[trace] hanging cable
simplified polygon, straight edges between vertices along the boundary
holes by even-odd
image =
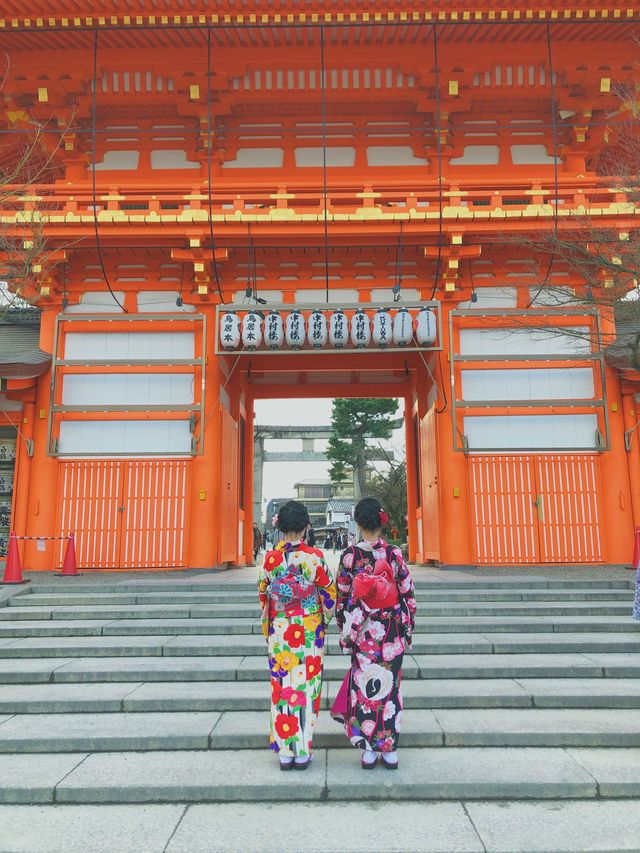
[[[211,44],[211,27],[207,27],[207,34],[207,145],[207,169],[208,191],[209,217],[208,216],[211,246],[212,264],[216,286],[221,303],[225,304],[225,300],[221,288],[216,256],[213,223],[212,175],[212,150],[213,146],[212,133],[212,114],[211,91],[212,81]]]
[[[442,258],[443,212],[442,173],[441,114],[438,55],[437,28],[435,24],[432,27],[433,35],[433,53],[435,72],[436,127],[437,157],[438,170],[437,174],[438,182],[438,198],[439,220],[438,243],[438,251],[436,268],[430,300],[434,300],[440,273]]]
[[[329,304],[329,258],[328,235],[328,209],[327,174],[327,114],[326,91],[325,45],[324,38],[324,26],[320,26],[320,33],[321,83],[321,109],[322,131],[322,151],[323,173],[323,212],[324,234],[325,264],[325,281],[326,303]]]
[[[468,262],[469,272],[471,288],[471,302],[476,303],[478,299],[477,293],[475,289],[474,279],[472,265],[472,261],[469,257]]]
[[[551,107],[551,119],[553,154],[554,180],[554,236],[557,240],[558,231],[559,173],[557,151],[557,111],[551,33],[551,26],[547,22],[546,29],[547,55],[549,72]],[[555,257],[552,252],[548,265],[546,273],[542,282],[536,292],[530,299],[526,307],[531,307],[537,300],[548,284]]]
[[[124,313],[128,313],[124,306],[118,299],[111,286],[104,263],[99,233],[96,184],[97,148],[97,91],[98,87],[97,74],[98,42],[99,33],[96,29],[94,33],[93,56],[93,82],[92,105],[92,191],[93,211],[94,229],[97,254],[104,281],[114,301]]]
[[[393,294],[393,301],[397,302],[401,300],[402,277],[403,249],[403,223],[401,220],[398,243],[396,247],[396,261],[395,282],[392,290]]]

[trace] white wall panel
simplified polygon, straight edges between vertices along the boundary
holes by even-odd
[[[497,369],[461,370],[462,399],[466,401],[499,400],[592,399],[595,394],[593,370],[589,368],[537,368],[539,369]]]
[[[81,453],[99,456],[108,454],[137,453],[148,455],[155,453],[168,455],[189,453],[191,448],[191,437],[188,420],[134,420],[128,421],[106,420],[104,421],[63,421],[60,426],[59,449],[60,454],[70,456]]]
[[[369,146],[367,149],[367,161],[368,165],[373,167],[380,166],[421,166],[428,165],[429,161],[424,157],[415,157],[413,150],[410,146]]]
[[[194,359],[195,339],[193,332],[75,332],[70,332],[65,335],[65,359],[82,359],[88,361],[95,359],[142,359],[146,358],[163,359]]]
[[[521,448],[544,449],[583,449],[595,447],[595,434],[597,427],[597,418],[596,414],[566,415],[512,415],[505,416],[469,416],[463,418],[463,430],[469,441],[469,450],[480,449],[505,450]]]
[[[122,309],[121,305],[124,305],[125,294],[121,291],[114,291],[114,295],[107,291],[102,292],[87,292],[82,294],[80,303],[67,306],[66,313],[74,314],[81,313],[122,313]]]
[[[590,344],[587,327],[572,327],[566,331],[552,330],[545,328],[534,328],[530,329],[513,327],[505,329],[472,328],[460,330],[460,353],[464,355],[504,355],[523,356],[535,354],[546,355],[555,355],[584,354],[590,352]]]
[[[63,382],[62,403],[68,405],[104,405],[159,404],[174,405],[193,403],[193,376],[188,374],[92,374],[70,374],[65,376]]]

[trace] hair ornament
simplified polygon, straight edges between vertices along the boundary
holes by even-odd
[[[381,508],[379,513],[380,521],[381,525],[383,526],[389,523],[389,516],[385,510]]]

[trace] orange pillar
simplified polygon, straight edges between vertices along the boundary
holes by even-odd
[[[417,454],[417,450],[413,425],[413,401],[414,397],[413,392],[404,398],[404,412],[406,455],[407,489],[407,516],[408,538],[408,558],[411,563],[415,562],[418,542],[417,497],[416,485],[417,481],[419,461]]]
[[[221,375],[218,358],[211,354],[205,369],[205,424],[200,426],[204,450],[203,454],[192,458],[192,489],[189,534],[189,568],[212,568],[219,564],[219,520],[217,509],[219,503],[220,461],[220,431],[219,398],[221,382]]]
[[[244,440],[244,457],[243,461],[244,477],[244,501],[242,509],[244,510],[244,552],[247,563],[252,563],[253,557],[253,500],[254,496],[253,467],[254,408],[252,399],[246,398],[246,405]]]
[[[56,458],[48,455],[47,438],[47,420],[49,412],[50,398],[51,370],[37,380],[33,429],[34,451],[30,466],[30,481],[26,535],[40,537],[54,536],[56,532],[58,473],[58,463]],[[28,540],[25,547],[25,569],[46,570],[53,568],[56,543],[47,540],[43,544]],[[40,332],[40,348],[47,352],[52,352],[55,317],[55,311],[43,311]]]
[[[613,370],[606,368],[606,397],[609,414],[610,451],[601,453],[602,494],[602,506],[606,562],[613,564],[629,564],[632,555],[633,543],[633,517],[627,453],[624,446],[624,429],[623,402],[619,378]]]
[[[33,434],[35,407],[33,402],[24,402],[22,410],[20,432],[17,437],[17,450],[15,467],[14,486],[13,529],[19,537],[26,535],[30,488],[31,482],[31,458],[28,454],[26,441],[33,439]],[[25,543],[19,540],[18,544],[21,558],[24,562]]]
[[[623,423],[624,429],[628,436],[629,449],[626,456],[628,470],[633,521],[634,528],[640,525],[640,436],[638,430],[640,429],[637,425],[640,420],[640,413],[636,406],[633,394],[623,394]]]

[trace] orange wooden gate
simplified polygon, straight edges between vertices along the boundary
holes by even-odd
[[[432,407],[421,421],[420,435],[421,485],[423,559],[440,561],[440,505],[438,479],[437,439],[435,411]]]
[[[112,569],[142,569],[181,568],[187,566],[187,537],[191,466],[189,460],[92,460],[59,462],[57,535],[66,537],[70,532],[74,533],[79,566],[89,568]],[[63,542],[58,555],[58,562],[62,559]]]
[[[220,499],[219,516],[221,551],[220,558],[222,562],[237,562],[239,550],[239,446],[238,425],[227,409],[221,406],[221,445],[220,449],[221,469]]]
[[[577,563],[604,562],[605,550],[601,528],[602,506],[599,458],[596,454],[531,456],[513,455],[473,455],[468,458],[474,560],[478,563]]]

